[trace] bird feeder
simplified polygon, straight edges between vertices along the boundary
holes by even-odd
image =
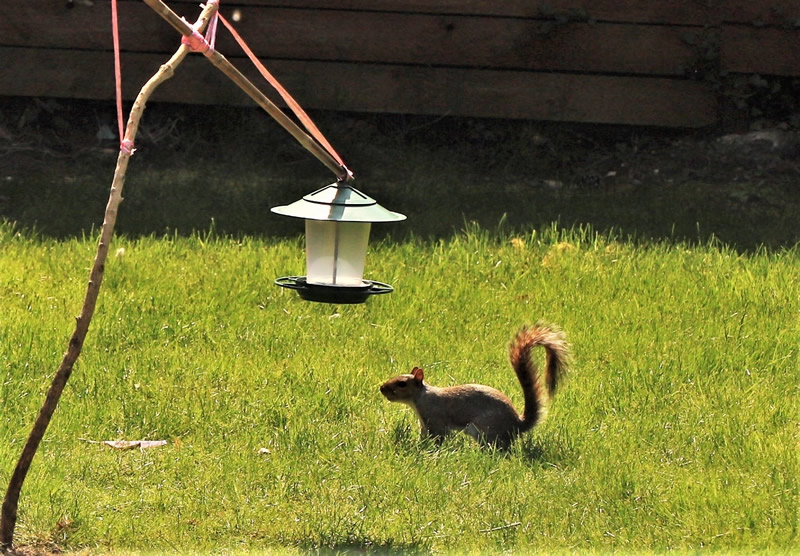
[[[296,290],[303,300],[330,303],[362,303],[371,295],[390,293],[394,290],[389,284],[362,279],[371,223],[403,221],[404,215],[387,210],[370,197],[341,181],[326,186],[289,205],[271,208],[272,212],[287,216],[305,219],[307,276],[289,276],[276,279],[275,283],[279,286]]]

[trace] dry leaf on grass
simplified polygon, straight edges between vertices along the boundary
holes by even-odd
[[[121,440],[94,441],[90,440],[82,439],[86,442],[94,444],[103,444],[118,450],[127,450],[139,447],[141,450],[163,446],[167,444],[167,440],[158,440],[154,441],[140,440],[133,441]]]

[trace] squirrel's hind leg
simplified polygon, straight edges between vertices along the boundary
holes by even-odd
[[[502,450],[506,450],[510,449],[513,439],[513,435],[507,434],[491,434],[481,430],[478,426],[473,423],[469,423],[463,430],[483,446],[492,446]]]

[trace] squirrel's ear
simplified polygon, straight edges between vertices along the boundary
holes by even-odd
[[[418,367],[414,367],[412,371],[412,374],[414,378],[418,381],[423,381],[424,375],[423,376],[423,371],[422,369]]]

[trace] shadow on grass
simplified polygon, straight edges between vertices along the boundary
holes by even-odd
[[[582,226],[638,241],[706,242],[713,238],[740,250],[789,247],[800,241],[800,166],[795,162],[800,140],[780,150],[761,146],[736,148],[723,145],[714,137],[666,130],[448,118],[322,113],[314,117],[357,174],[355,185],[390,209],[408,215],[405,223],[374,226],[373,237],[403,240],[409,236],[439,238],[459,232],[468,221],[493,230],[502,219],[514,230],[542,229],[557,221],[564,228]],[[188,234],[213,228],[218,234],[284,237],[302,234],[302,222],[271,214],[270,207],[289,203],[334,180],[334,176],[258,109],[222,108],[199,114],[197,107],[149,104],[126,181],[116,232],[128,236]],[[62,101],[9,139],[10,145],[0,144],[0,218],[42,235],[59,238],[80,236],[100,227],[117,156],[114,144],[96,139],[99,116],[114,113],[111,103]],[[29,106],[31,99],[0,99],[0,124],[13,131],[14,114]]]
[[[390,539],[374,543],[368,540],[361,541],[355,540],[350,540],[339,543],[334,542],[330,545],[316,546],[305,546],[301,545],[300,549],[310,554],[328,556],[352,554],[368,554],[385,555],[394,554],[415,555],[430,554],[430,547],[412,543],[396,542]]]
[[[546,468],[560,468],[573,465],[577,460],[577,455],[571,446],[566,446],[558,438],[536,438],[526,434],[517,439],[511,449],[507,450],[491,446],[480,446],[466,434],[461,432],[454,432],[439,444],[429,438],[421,438],[417,429],[404,422],[399,422],[393,428],[391,438],[392,449],[401,454],[423,455],[434,458],[461,451],[480,451],[492,457],[503,458],[521,457],[532,465],[536,465]]]
[[[544,468],[559,469],[566,467],[573,466],[577,460],[577,456],[571,448],[563,445],[557,440],[552,438],[540,439],[525,438],[520,443],[518,449],[521,457],[531,464]]]

